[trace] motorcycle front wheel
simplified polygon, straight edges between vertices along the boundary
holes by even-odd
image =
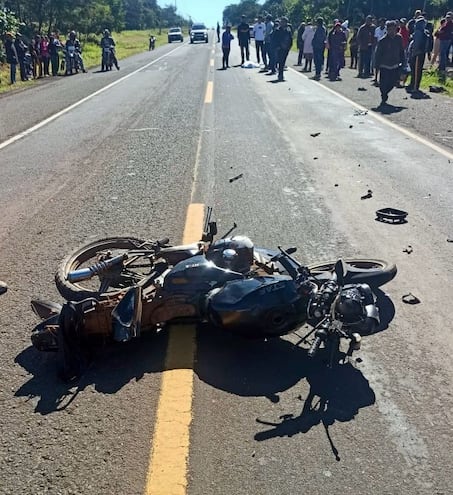
[[[100,298],[117,294],[134,285],[151,273],[153,266],[152,256],[154,250],[147,241],[131,237],[114,237],[95,241],[79,248],[64,258],[59,267],[55,276],[55,283],[60,294],[68,301],[79,301],[89,298]],[[90,279],[79,282],[70,282],[67,275],[72,271],[90,267],[101,261],[126,253],[131,254],[124,263]],[[139,250],[140,254],[130,253]]]
[[[396,276],[397,270],[396,265],[382,260],[370,259],[344,259],[347,268],[347,272],[344,280],[345,284],[357,284],[364,283],[373,288],[379,287],[389,282]],[[316,278],[324,278],[325,275],[334,271],[336,261],[329,261],[329,262],[310,265],[308,267],[312,275]]]

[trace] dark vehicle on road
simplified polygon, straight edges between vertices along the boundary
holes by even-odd
[[[174,41],[178,41],[183,42],[183,35],[182,31],[180,27],[169,28],[171,29],[168,32],[168,43],[172,43]]]
[[[193,43],[196,41],[203,41],[208,44],[208,31],[205,25],[201,23],[199,24],[193,24],[190,32],[190,42]]]

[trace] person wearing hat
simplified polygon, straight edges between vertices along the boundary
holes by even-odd
[[[405,52],[403,46],[403,41],[401,36],[397,31],[397,23],[392,20],[386,22],[386,34],[379,41],[376,49],[375,58],[375,66],[379,73],[380,82],[379,84],[381,95],[381,107],[387,103],[389,93],[398,83],[400,76],[400,71],[405,63]]]
[[[358,77],[369,77],[371,74],[371,62],[373,50],[376,43],[375,32],[375,26],[372,21],[372,15],[367,15],[365,22],[359,29],[357,38],[359,49],[359,71]]]
[[[250,36],[250,28],[249,24],[245,20],[245,15],[241,15],[241,23],[238,25],[237,30],[238,41],[240,49],[241,55],[241,65],[244,64],[245,60],[249,60],[250,56],[249,48]]]
[[[337,81],[341,80],[340,75],[340,71],[344,64],[344,54],[347,42],[346,36],[339,21],[335,23],[334,28],[329,34],[328,39],[328,46],[330,54],[330,60],[328,77],[332,81]]]
[[[10,67],[10,84],[16,84],[16,70],[18,62],[18,57],[16,49],[14,42],[13,34],[11,32],[7,32],[5,36],[5,42],[6,60]]]
[[[418,18],[422,17],[422,11],[420,10],[416,10],[412,19],[407,23],[407,27],[410,35],[413,35],[415,27],[415,24]]]

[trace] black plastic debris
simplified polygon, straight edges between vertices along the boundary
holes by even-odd
[[[8,288],[6,283],[2,281],[0,281],[0,295],[1,295],[7,292]]]
[[[320,135],[321,133],[319,132],[315,132],[317,133],[311,133],[310,136],[312,137],[316,137]]]
[[[408,213],[405,211],[389,207],[388,208],[384,208],[376,211],[376,220],[388,223],[406,223],[407,221],[406,217],[408,216]]]
[[[239,179],[243,178],[243,174],[242,173],[234,177],[229,179],[230,184],[231,183]]]
[[[453,238],[447,238],[447,242],[449,243],[453,243]]]
[[[362,196],[361,195],[361,200],[369,199],[373,197],[372,196],[373,194],[371,189],[368,189],[367,194],[366,194]]]
[[[358,91],[367,91],[367,89],[363,87],[360,87],[359,86]]]
[[[402,296],[402,300],[404,303],[413,305],[421,303],[420,299],[411,293],[409,293]]]
[[[403,252],[409,254],[411,254],[413,251],[413,247],[410,245],[408,245],[404,250],[403,248]]]

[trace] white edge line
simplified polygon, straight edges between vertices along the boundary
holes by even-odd
[[[74,109],[98,95],[104,92],[152,65],[179,49],[185,45],[181,45],[176,48],[147,64],[126,75],[89,95],[49,117],[28,129],[8,139],[0,144],[0,150],[27,136],[50,123],[58,118]]]
[[[414,133],[383,117],[376,113],[369,109],[355,102],[354,101],[330,88],[318,83],[318,86],[342,99],[360,110],[368,112],[368,116],[369,116],[393,128],[430,148],[448,158],[453,160],[453,154],[445,149],[431,142],[419,135]],[[309,78],[295,69],[288,67],[288,69],[301,76],[309,80]]]

